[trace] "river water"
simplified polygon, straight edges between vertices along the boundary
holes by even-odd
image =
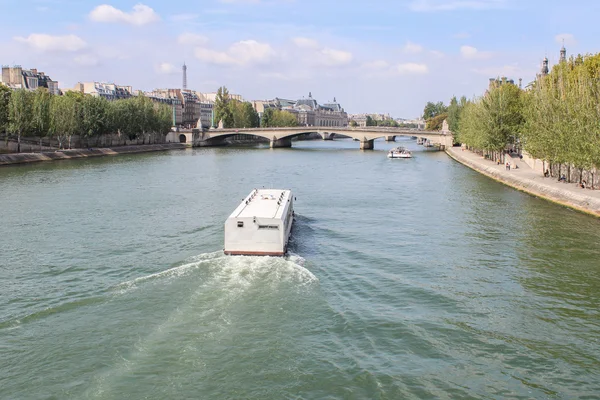
[[[0,168],[0,219],[2,226],[0,261],[0,399],[399,399],[502,398],[543,399],[600,398],[600,221],[505,187],[451,160],[444,153],[426,152],[413,141],[404,138],[401,143],[416,151],[412,160],[387,160],[385,150],[397,144],[377,142],[375,151],[360,151],[352,140],[295,142],[293,148],[272,150],[262,147],[212,148],[48,163]],[[287,258],[223,257],[223,222],[253,187],[291,188],[297,198],[291,253]]]

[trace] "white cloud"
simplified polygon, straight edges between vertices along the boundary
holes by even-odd
[[[460,52],[463,57],[467,59],[487,59],[493,56],[493,53],[489,52],[482,52],[480,51],[476,48],[472,46],[465,45],[460,47]]]
[[[319,53],[321,63],[327,66],[336,66],[348,64],[352,61],[353,57],[352,53],[346,51],[327,48],[323,48]]]
[[[407,41],[403,49],[405,53],[411,53],[413,54],[422,52],[424,50],[422,46],[418,44]]]
[[[132,11],[128,13],[107,4],[103,4],[98,6],[90,12],[89,17],[92,20],[97,22],[112,23],[117,23],[117,22],[140,26],[161,20],[160,19],[159,15],[150,7],[143,4],[138,4],[134,6]]]
[[[461,9],[482,10],[502,8],[506,6],[506,0],[414,0],[409,5],[409,9],[416,12],[452,11]]]
[[[244,40],[232,44],[226,52],[221,52],[200,47],[195,50],[196,57],[202,61],[213,64],[245,66],[257,64],[263,64],[268,62],[276,55],[274,50],[268,43],[261,43],[254,40]]]
[[[296,47],[300,49],[301,55],[296,54],[300,59],[305,60],[310,64],[322,66],[340,66],[349,64],[354,58],[352,53],[347,51],[324,47],[316,40],[304,37],[294,37],[291,40]]]
[[[35,50],[44,51],[56,51],[75,52],[85,48],[87,45],[85,41],[79,37],[75,35],[54,36],[46,34],[30,34],[27,38],[21,37],[15,37],[14,39],[19,42],[26,44]]]
[[[172,64],[165,62],[158,64],[155,69],[157,73],[167,75],[173,75],[179,73],[180,70]]]
[[[238,62],[232,57],[226,53],[204,48],[197,48],[195,51],[195,56],[200,60],[211,64],[226,65],[234,65]]]
[[[399,64],[394,67],[395,72],[402,74],[427,74],[429,71],[427,64],[409,63],[402,63],[404,64]]]
[[[296,38],[292,38],[292,42],[298,47],[303,48],[309,48],[315,49],[319,47],[319,45],[317,41],[312,39],[301,37],[294,37]]]
[[[435,50],[430,50],[430,54],[437,58],[442,58],[446,55],[443,52]]]
[[[565,46],[574,45],[578,44],[573,34],[565,33],[562,34],[559,34],[555,36],[555,38],[556,42],[562,45],[563,41]]]
[[[177,38],[178,43],[186,45],[202,46],[208,43],[208,38],[204,36],[198,34],[190,33],[184,33],[180,35],[179,34],[178,40]]]
[[[73,61],[77,64],[81,66],[87,67],[91,67],[99,65],[99,61],[98,58],[92,55],[88,54],[84,54],[74,57]]]

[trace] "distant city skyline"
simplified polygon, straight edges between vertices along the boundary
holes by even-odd
[[[0,63],[44,70],[63,88],[69,88],[81,81],[112,82],[144,91],[183,86],[182,66],[187,65],[187,88],[203,92],[213,92],[222,85],[250,100],[280,97],[300,98],[310,91],[322,104],[336,98],[349,113],[388,113],[394,117],[414,118],[420,115],[427,100],[448,102],[452,95],[472,97],[484,93],[490,78],[504,76],[528,84],[540,70],[542,59],[547,56],[552,67],[558,60],[563,42],[568,54],[600,52],[594,31],[600,4],[590,0],[577,2],[577,7],[559,0],[522,2],[515,0],[382,0],[370,2],[367,8],[362,3],[303,0],[208,0],[200,4],[186,0],[175,3],[145,0],[139,2],[116,0],[106,4],[60,0],[1,0],[6,19],[0,28]]]

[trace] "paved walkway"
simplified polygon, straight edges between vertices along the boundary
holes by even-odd
[[[506,170],[505,166],[484,158],[468,150],[463,150],[459,147],[452,147],[447,150],[447,154],[459,162],[496,180],[515,188],[539,197],[600,217],[600,190],[582,189],[575,183],[566,183],[558,182],[556,178],[549,177],[547,178],[538,172],[533,171],[526,163],[519,159],[512,157],[513,164],[519,165],[517,169]]]

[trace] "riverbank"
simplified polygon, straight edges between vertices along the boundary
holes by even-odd
[[[505,166],[484,158],[468,150],[463,150],[459,147],[453,147],[446,150],[447,154],[456,161],[491,178],[514,188],[545,199],[600,218],[600,190],[582,189],[575,183],[562,183],[551,177],[546,178],[538,172],[534,171],[523,161],[517,158],[512,158],[512,164],[519,167],[507,170]]]
[[[167,144],[136,145],[106,148],[77,149],[35,153],[16,153],[0,154],[0,166],[5,165],[9,165],[48,161],[74,159],[92,157],[107,156],[123,154],[129,154],[182,149],[187,148],[186,144],[178,143],[171,143]]]

